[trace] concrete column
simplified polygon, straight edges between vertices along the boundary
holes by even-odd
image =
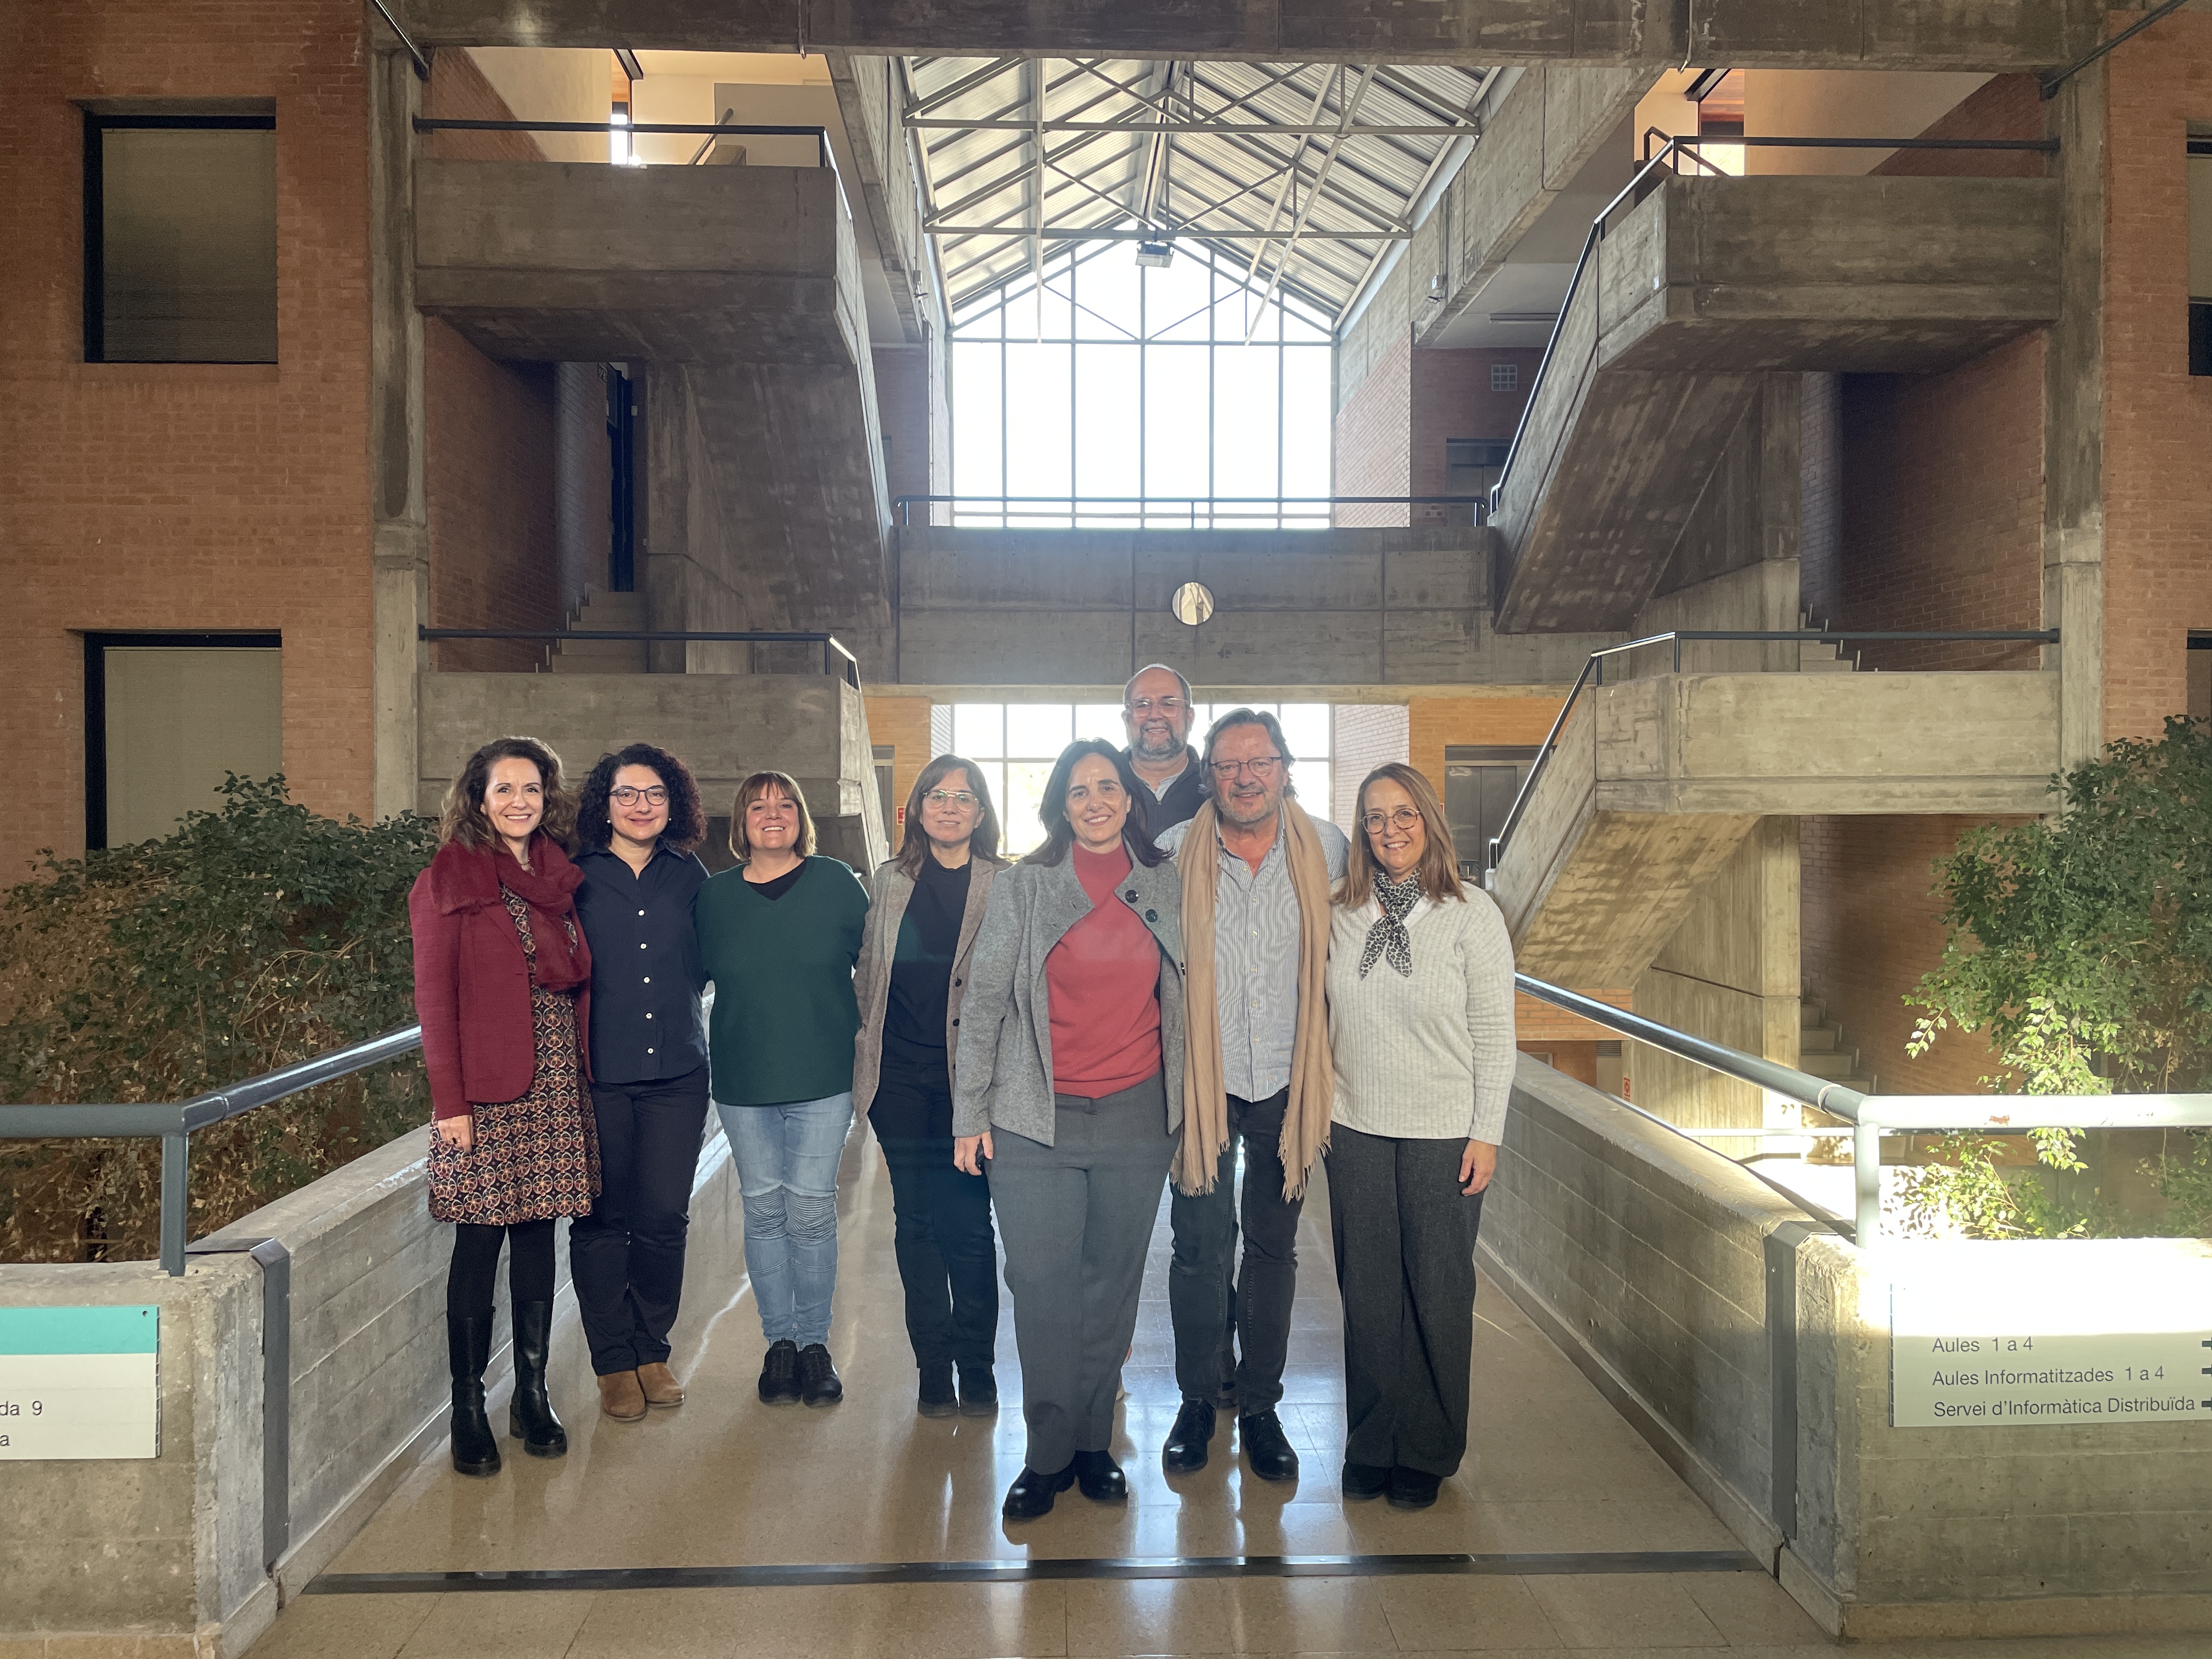
[[[418,678],[428,659],[416,630],[428,616],[428,580],[422,323],[415,304],[413,213],[414,116],[420,111],[420,84],[405,52],[378,33],[372,33],[369,246],[371,301],[370,464],[373,525],[374,812],[379,819],[416,808],[418,775]]]
[[[2056,666],[2061,678],[2059,764],[2065,769],[2094,757],[2104,743],[2104,514],[2101,477],[2105,402],[2101,299],[2105,204],[2106,76],[2101,62],[2075,76],[2046,106],[2048,130],[2061,143],[2060,315],[2047,335],[2045,444],[2044,623],[2061,629],[2061,644],[2045,649],[2045,666]]]

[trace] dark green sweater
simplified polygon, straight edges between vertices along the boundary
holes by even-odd
[[[860,947],[868,895],[853,869],[837,860],[816,855],[806,860],[796,882],[779,899],[766,899],[738,867],[712,876],[693,902],[695,922],[705,975],[715,988],[709,1030],[711,1090],[715,1101],[732,1105],[763,1105],[823,1099],[851,1090],[854,1039],[860,1023],[852,974]]]

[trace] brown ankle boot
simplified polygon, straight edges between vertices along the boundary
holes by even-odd
[[[673,1407],[684,1403],[685,1390],[674,1376],[668,1365],[661,1361],[640,1365],[635,1374],[647,1405],[656,1407]]]
[[[624,1371],[598,1377],[603,1414],[617,1421],[632,1422],[643,1419],[647,1413],[647,1400],[635,1371]]]

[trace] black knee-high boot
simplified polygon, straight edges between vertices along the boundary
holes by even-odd
[[[553,1304],[550,1302],[517,1302],[513,1305],[515,1383],[510,1409],[510,1434],[524,1440],[526,1451],[535,1457],[564,1456],[568,1449],[565,1431],[550,1402],[545,1382]]]
[[[498,1472],[502,1463],[496,1439],[488,1420],[483,1378],[490,1352],[492,1330],[489,1318],[465,1318],[447,1314],[449,1359],[452,1383],[451,1444],[454,1470],[465,1475],[489,1476]]]

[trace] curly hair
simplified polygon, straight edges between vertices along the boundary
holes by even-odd
[[[526,759],[538,767],[543,788],[544,812],[539,829],[565,850],[573,850],[577,805],[575,796],[563,787],[562,763],[557,754],[541,740],[525,736],[510,736],[493,739],[475,750],[443,798],[439,830],[441,845],[453,842],[473,850],[497,844],[498,836],[483,805],[492,766],[500,759]]]
[[[615,777],[623,768],[635,766],[653,771],[668,792],[668,819],[660,840],[677,853],[690,853],[707,837],[707,821],[695,777],[684,761],[662,748],[643,742],[629,744],[617,751],[602,755],[580,788],[575,835],[583,851],[606,848],[613,836],[610,803]]]

